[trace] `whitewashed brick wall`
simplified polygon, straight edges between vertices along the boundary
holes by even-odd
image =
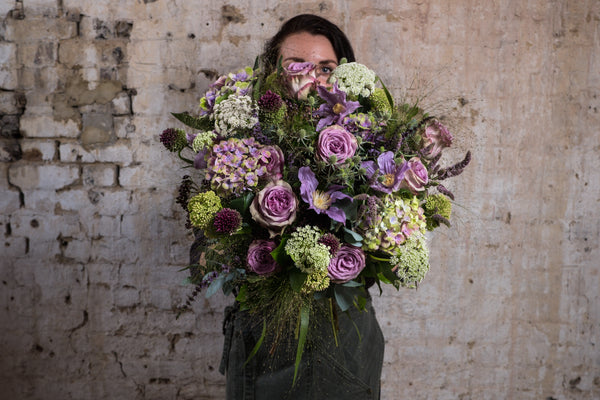
[[[182,169],[157,140],[162,129],[176,124],[169,112],[192,110],[214,77],[252,63],[265,42],[285,19],[302,12],[318,13],[336,22],[349,35],[359,59],[377,71],[396,94],[406,91],[412,81],[422,84],[408,95],[436,89],[426,101],[457,125],[455,160],[467,149],[473,149],[473,165],[450,185],[457,196],[453,230],[440,229],[433,237],[432,271],[417,291],[387,291],[375,300],[387,343],[382,388],[382,399],[600,399],[600,173],[600,2],[593,0],[470,1],[464,0],[249,1],[152,0],[4,0],[0,2],[0,307],[0,394],[9,399],[223,399],[224,379],[219,373],[222,310],[231,301],[220,296],[198,300],[193,311],[174,318],[192,288],[182,285],[191,236],[184,228],[184,215],[174,202]]]

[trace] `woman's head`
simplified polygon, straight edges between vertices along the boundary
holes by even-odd
[[[278,60],[281,56],[283,63],[310,61],[316,64],[325,74],[328,69],[334,69],[340,59],[345,58],[350,62],[355,61],[353,49],[347,37],[336,25],[321,17],[309,14],[303,14],[292,18],[283,24],[278,33],[266,43],[263,61],[266,72],[270,73],[276,68]]]

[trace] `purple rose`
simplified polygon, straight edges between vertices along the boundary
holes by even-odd
[[[300,100],[305,100],[308,96],[311,90],[315,90],[318,82],[315,73],[316,65],[310,62],[305,62],[299,63],[290,63],[287,67],[284,67],[284,75],[288,83],[289,88],[293,96]]]
[[[260,240],[255,240],[249,245],[247,256],[247,263],[251,270],[252,271],[260,275],[266,275],[272,273],[278,269],[278,265],[270,253],[277,247],[274,241]]]
[[[281,233],[285,227],[290,224],[295,220],[297,207],[298,203],[290,185],[281,180],[275,182],[271,182],[256,195],[250,207],[250,211],[253,219],[262,226],[268,229],[272,237]]]
[[[317,151],[318,157],[324,161],[329,162],[331,156],[335,156],[336,158],[335,164],[340,164],[354,155],[357,149],[357,140],[352,134],[342,127],[338,125],[333,125],[322,130],[318,138]]]
[[[429,148],[424,154],[429,158],[435,158],[444,148],[449,147],[452,143],[453,137],[446,127],[436,120],[431,123],[429,123],[422,134],[424,148]]]
[[[266,177],[275,180],[281,180],[283,172],[284,156],[282,151],[279,147],[275,145],[270,145],[272,146],[267,146],[263,149],[269,152],[269,155],[265,158],[267,158],[266,169]]]
[[[328,274],[331,280],[336,283],[344,283],[356,278],[365,266],[365,254],[361,248],[345,244],[343,244],[336,254],[334,258],[332,258],[328,267]]]
[[[428,182],[428,174],[427,170],[418,157],[414,157],[408,161],[408,168],[404,174],[404,178],[401,184],[401,188],[405,188],[410,190],[415,196],[419,192],[424,190],[425,186]]]

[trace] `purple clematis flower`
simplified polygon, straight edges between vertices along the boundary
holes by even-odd
[[[409,164],[405,162],[398,164],[394,161],[394,153],[388,150],[387,152],[380,154],[377,160],[377,167],[373,161],[366,161],[361,164],[362,167],[366,169],[367,176],[371,181],[371,188],[388,194],[399,190],[405,174],[409,169]]]
[[[341,123],[344,118],[360,107],[360,103],[357,101],[347,101],[345,92],[338,89],[337,83],[334,84],[331,92],[325,86],[318,86],[317,89],[319,96],[327,102],[323,104],[319,108],[315,113],[316,116],[322,117],[317,124],[316,131],[319,131],[329,125]]]
[[[300,192],[302,200],[310,205],[309,209],[313,210],[318,214],[324,213],[336,222],[345,223],[346,217],[345,212],[341,209],[331,205],[336,201],[342,199],[351,197],[338,190],[342,186],[333,186],[327,191],[321,191],[317,189],[318,183],[314,173],[306,166],[299,169],[298,176],[301,183]]]

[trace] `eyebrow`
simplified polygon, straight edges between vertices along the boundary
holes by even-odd
[[[291,61],[296,62],[304,62],[306,61],[302,58],[296,57],[288,57],[285,59],[281,61],[284,62]],[[337,61],[331,60],[323,60],[318,63],[320,65],[329,64],[333,64],[338,65]]]

